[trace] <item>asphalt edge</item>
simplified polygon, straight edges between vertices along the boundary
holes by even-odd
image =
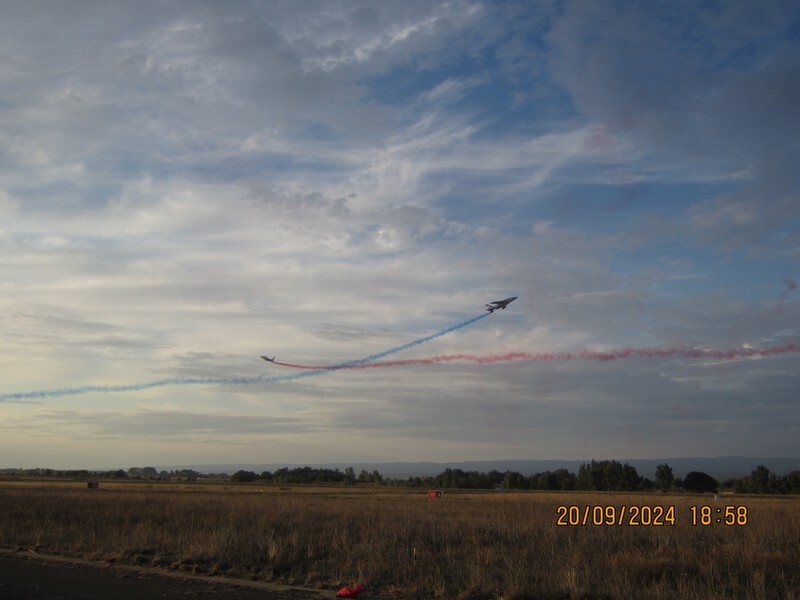
[[[37,560],[45,562],[56,562],[105,569],[111,569],[127,573],[153,575],[195,581],[201,581],[210,584],[220,584],[237,586],[266,591],[279,592],[301,592],[307,594],[315,594],[321,598],[333,598],[337,590],[310,588],[285,584],[233,578],[222,576],[213,576],[168,570],[157,567],[124,564],[114,561],[103,560],[95,561],[60,555],[43,554],[29,548],[0,548],[0,556],[4,556]],[[368,600],[369,596],[363,596],[364,600]]]

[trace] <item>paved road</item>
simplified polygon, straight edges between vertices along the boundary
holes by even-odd
[[[191,577],[161,573],[156,570],[121,566],[100,566],[63,560],[43,559],[24,552],[13,553],[1,552],[0,557],[0,600],[86,600],[90,599],[127,600],[168,600],[175,599],[210,600],[318,600],[335,597],[334,592],[320,592],[302,589],[288,589],[263,583],[234,582],[215,578]]]

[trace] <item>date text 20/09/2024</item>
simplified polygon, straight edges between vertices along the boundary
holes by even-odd
[[[673,505],[645,505],[641,506],[589,505],[582,506],[574,505],[559,505],[557,509],[557,526],[674,526],[680,518],[681,512]],[[743,505],[714,506],[702,505],[692,505],[684,514],[692,526],[709,526],[718,525],[731,527],[748,525],[748,507]]]

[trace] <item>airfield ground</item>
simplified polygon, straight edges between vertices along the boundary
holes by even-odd
[[[0,551],[0,600],[76,600],[83,599],[126,600],[181,599],[202,600],[321,600],[332,595],[316,591],[264,583],[170,573],[159,569],[124,565],[106,565],[73,559],[20,552]]]
[[[366,486],[339,487],[239,485],[153,482],[103,482],[97,490],[86,489],[86,482],[40,481],[0,481],[0,545],[14,555],[1,563],[41,553],[85,561],[99,575],[113,573],[122,586],[129,577],[117,577],[119,565],[143,568],[147,579],[158,573],[208,578],[208,594],[226,578],[292,586],[299,592],[332,597],[339,587],[361,583],[372,597],[391,598],[525,599],[674,598],[800,598],[800,498],[744,496],[551,492],[446,492],[443,500],[428,500],[425,490]],[[9,590],[5,571],[0,571],[0,582]]]

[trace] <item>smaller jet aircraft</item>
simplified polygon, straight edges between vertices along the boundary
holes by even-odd
[[[518,297],[510,297],[503,300],[498,301],[494,301],[486,305],[486,311],[492,312],[497,309],[504,309],[513,301]]]
[[[271,357],[273,358],[269,358],[266,356],[260,356],[263,360],[274,363],[276,356]]]

